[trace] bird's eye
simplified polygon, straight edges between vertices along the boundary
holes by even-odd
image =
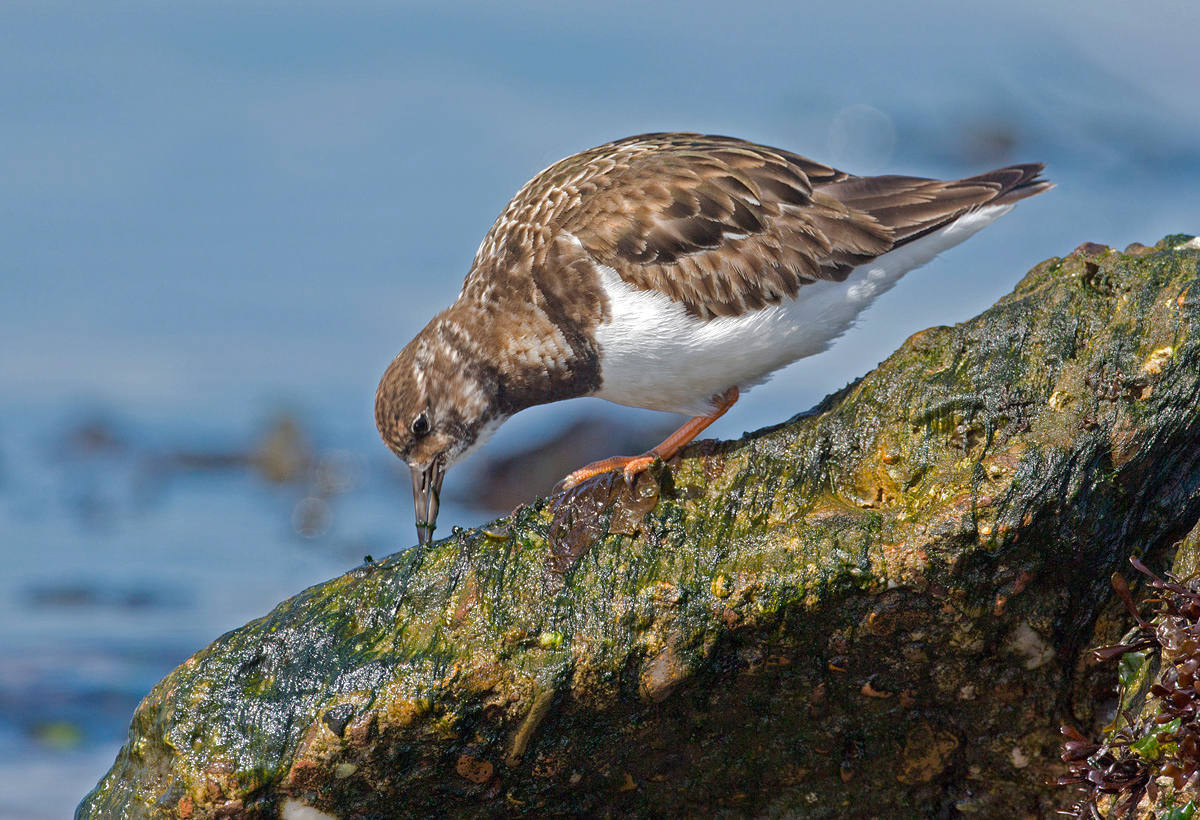
[[[415,418],[410,426],[410,430],[414,436],[421,437],[427,434],[431,428],[425,413],[421,413]]]

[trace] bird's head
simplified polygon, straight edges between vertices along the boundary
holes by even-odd
[[[419,543],[429,543],[436,524],[442,482],[447,468],[465,457],[488,439],[503,419],[494,417],[489,380],[478,369],[466,366],[458,350],[439,333],[435,320],[392,361],[381,380],[376,397],[375,413],[378,430],[385,444],[411,467]]]

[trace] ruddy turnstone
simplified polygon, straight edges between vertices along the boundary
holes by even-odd
[[[564,479],[567,487],[602,472],[623,469],[628,479],[658,459],[669,459],[734,404],[739,395],[787,364],[825,350],[872,301],[908,272],[969,237],[1026,198],[1052,187],[1039,177],[1043,164],[1014,165],[953,182],[900,176],[856,177],[789,152],[727,137],[667,132],[631,137],[573,155],[537,175],[518,192],[483,239],[458,299],[429,323],[389,365],[377,390],[376,422],[385,444],[411,467],[419,541],[432,539],[444,471],[482,445],[508,417],[527,407],[582,396],[596,396],[627,405],[694,416],[658,447],[641,456],[612,458],[583,467]]]

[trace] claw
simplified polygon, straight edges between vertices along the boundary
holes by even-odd
[[[649,454],[631,458],[623,468],[624,480],[631,490],[636,482],[638,475],[644,472],[652,466],[657,456]]]

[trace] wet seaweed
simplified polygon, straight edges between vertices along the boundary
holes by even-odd
[[[1147,692],[1147,701],[1139,716],[1123,709],[1112,731],[1098,743],[1066,724],[1060,729],[1067,738],[1061,757],[1070,772],[1058,780],[1059,785],[1078,785],[1083,793],[1075,809],[1076,820],[1117,820],[1128,816],[1146,798],[1155,803],[1159,798],[1159,781],[1164,778],[1178,795],[1194,795],[1200,782],[1200,580],[1194,578],[1185,583],[1168,575],[1167,581],[1154,574],[1136,557],[1129,562],[1148,579],[1145,583],[1159,594],[1147,602],[1156,610],[1153,618],[1142,618],[1125,578],[1114,573],[1111,584],[1137,625],[1121,643],[1093,649],[1094,657],[1105,662],[1149,650],[1160,651],[1163,670]],[[1122,676],[1126,689],[1136,686],[1135,677],[1127,674]]]

